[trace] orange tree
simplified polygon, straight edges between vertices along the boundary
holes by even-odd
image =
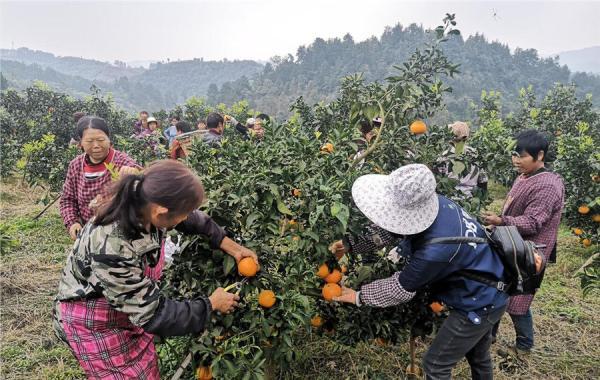
[[[458,68],[448,61],[439,47],[449,34],[456,34],[453,15],[448,15],[444,24],[432,32],[430,44],[418,51],[385,83],[366,83],[359,77],[348,77],[342,82],[340,98],[328,104],[309,106],[300,100],[293,106],[294,115],[287,123],[270,125],[263,140],[243,141],[229,130],[221,147],[215,148],[196,142],[187,161],[201,177],[208,192],[207,212],[235,238],[259,254],[262,267],[259,273],[240,288],[241,304],[235,313],[226,316],[215,315],[206,333],[200,338],[170,341],[159,350],[164,363],[191,350],[195,366],[209,366],[216,378],[260,378],[273,375],[273,369],[284,370],[298,354],[293,341],[312,328],[343,344],[374,339],[396,342],[404,339],[411,328],[414,335],[424,335],[431,330],[435,316],[428,306],[431,301],[426,291],[422,292],[409,304],[383,310],[347,307],[326,302],[321,297],[322,280],[315,273],[324,262],[328,271],[347,269],[345,282],[354,287],[387,276],[402,268],[403,263],[396,264],[386,259],[383,251],[369,255],[350,255],[339,262],[328,252],[328,244],[349,232],[359,233],[368,223],[352,205],[350,190],[353,182],[360,175],[373,172],[387,173],[403,164],[418,162],[438,168],[443,151],[457,175],[469,170],[472,162],[465,160],[460,147],[452,154],[447,152],[450,139],[448,127],[429,125],[425,134],[410,133],[410,124],[416,120],[425,120],[443,107],[443,95],[450,90],[439,80],[442,76],[453,75]],[[173,296],[190,297],[209,293],[218,286],[226,286],[241,280],[233,261],[219,251],[211,251],[198,238],[185,241],[166,277],[164,290]],[[361,157],[357,158],[356,125],[361,118],[382,117],[382,124],[375,139]],[[438,175],[439,191],[450,196],[457,196],[455,180]],[[274,291],[276,303],[268,308],[259,305],[258,296],[262,290]],[[479,199],[462,201],[467,208],[476,211],[481,204]],[[312,327],[310,320],[318,315],[321,320]],[[170,361],[163,369],[167,373],[173,368]],[[337,272],[332,278],[339,279]]]

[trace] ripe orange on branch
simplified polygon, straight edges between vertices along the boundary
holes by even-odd
[[[298,197],[300,197],[302,195],[302,191],[300,189],[294,188],[292,192],[293,196]]]
[[[317,272],[317,276],[323,279],[324,279],[330,274],[328,266],[324,263],[319,267]]]
[[[322,292],[323,298],[327,301],[332,301],[333,298],[341,296],[342,292],[341,288],[338,284],[334,283],[328,283],[323,286]]]
[[[600,214],[596,214],[592,216],[592,220],[597,223],[600,223]]]
[[[324,323],[323,319],[321,316],[317,315],[312,318],[311,319],[311,326],[318,328],[322,326]]]
[[[583,230],[579,228],[574,228],[573,231],[574,234],[578,236],[583,234]]]
[[[586,204],[579,206],[578,211],[579,213],[584,215],[589,213],[590,211],[590,209]]]
[[[334,146],[333,144],[328,142],[323,145],[320,150],[324,153],[332,153],[334,150]]]
[[[416,135],[423,134],[427,132],[427,127],[425,123],[421,120],[416,120],[412,122],[409,128],[411,133]]]
[[[585,248],[586,246],[586,248],[591,246],[592,244],[591,240],[587,238],[583,239],[582,238],[582,243]]]
[[[276,298],[274,292],[270,290],[262,290],[259,294],[258,299],[259,305],[265,308],[271,308],[275,303],[276,302]]]
[[[206,366],[202,366],[197,368],[196,373],[196,379],[199,380],[209,380],[213,379],[212,375],[212,371],[210,367]]]
[[[258,270],[258,266],[257,265],[252,258],[248,257],[241,259],[238,265],[238,273],[243,276],[247,277],[251,277],[255,276]]]
[[[443,311],[444,308],[443,305],[438,302],[432,302],[430,305],[431,310],[435,313],[439,313]]]
[[[336,284],[340,282],[342,278],[342,274],[338,269],[334,269],[330,274],[325,277],[325,281],[328,283],[334,283]]]

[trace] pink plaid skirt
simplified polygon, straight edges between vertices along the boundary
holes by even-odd
[[[62,326],[70,347],[85,372],[88,379],[117,380],[135,379],[146,380],[156,380],[160,379],[157,356],[153,341],[153,335],[145,332],[141,327],[133,325],[129,320],[127,314],[118,311],[109,305],[104,297],[96,299],[60,302]],[[154,268],[146,267],[145,275],[155,280],[160,279],[164,265],[164,243],[158,264]]]

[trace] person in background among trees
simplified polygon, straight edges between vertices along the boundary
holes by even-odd
[[[185,158],[186,154],[179,140],[175,139],[171,146],[170,153],[170,158],[173,159]],[[176,129],[176,135],[178,136],[184,133],[191,132],[191,127],[188,123],[184,121],[180,121],[175,125]]]
[[[507,196],[501,217],[491,212],[483,212],[481,216],[485,224],[497,226],[503,225],[516,226],[520,234],[526,239],[546,248],[539,248],[547,261],[556,247],[558,233],[564,201],[564,185],[561,177],[545,168],[545,163],[549,146],[548,141],[542,133],[535,130],[526,130],[517,136],[516,150],[512,156],[512,162],[519,174]],[[534,331],[532,314],[530,307],[535,295],[519,295],[510,297],[507,310],[512,320],[516,334],[516,341],[514,346],[509,347],[507,351],[499,350],[499,354],[505,356],[510,355],[526,359],[534,346]],[[495,338],[499,323],[493,332]]]
[[[94,214],[94,206],[104,194],[106,185],[111,182],[111,174],[106,165],[113,165],[114,169],[122,173],[135,172],[139,166],[136,162],[124,153],[113,149],[111,141],[111,132],[105,120],[94,116],[84,116],[78,121],[76,134],[79,139],[84,153],[78,156],[70,162],[60,200],[60,213],[71,238],[75,240],[82,227]]]
[[[85,112],[78,111],[73,114],[73,118],[75,126],[74,130],[73,128],[73,133],[69,143],[69,145],[76,145],[78,149],[82,147],[81,146],[80,138],[77,134],[77,125],[80,119],[85,116]]]
[[[169,149],[172,145],[177,135],[177,130],[176,125],[179,121],[180,123],[180,118],[177,116],[175,116],[171,118],[171,124],[164,132],[164,136],[167,140],[168,145]]]
[[[206,125],[208,129],[208,133],[205,133],[202,137],[203,141],[208,144],[214,146],[220,146],[222,137],[223,137],[224,125],[225,120],[220,114],[213,112],[207,115]]]
[[[151,133],[155,133],[159,128],[159,124],[157,119],[153,117],[149,117],[147,120],[148,129]]]
[[[233,116],[229,115],[225,115],[224,118],[225,122],[234,127],[238,133],[240,133],[242,140],[248,140],[249,138],[248,132],[254,125],[255,120],[256,119],[252,118],[247,119],[245,127],[242,123],[241,123],[236,120]]]
[[[202,131],[207,130],[206,123],[202,120],[200,120],[197,125],[197,129]]]
[[[146,111],[141,111],[139,114],[139,120],[135,122],[134,127],[134,134],[140,134],[143,130],[148,129],[148,124],[147,119],[148,121],[149,113]]]
[[[470,135],[470,129],[467,123],[461,121],[457,121],[447,126],[452,130],[454,137],[450,144],[450,148],[442,153],[437,165],[436,171],[443,175],[458,181],[457,190],[459,190],[464,198],[469,199],[473,197],[476,190],[479,190],[484,195],[487,193],[488,181],[487,175],[483,169],[477,166],[476,160],[477,152],[475,148],[465,145]],[[464,157],[468,160],[471,168],[468,173],[457,175],[453,173],[453,166],[450,157],[456,155],[456,147],[461,143]]]
[[[200,334],[209,323],[213,312],[230,313],[238,306],[239,296],[218,287],[210,296],[184,300],[169,299],[162,295],[158,283],[164,266],[165,254],[161,249],[167,230],[174,229],[182,233],[205,236],[212,249],[220,249],[238,261],[248,256],[258,263],[256,254],[227,237],[223,228],[218,225],[206,214],[197,209],[204,201],[204,189],[198,177],[180,162],[169,160],[156,161],[140,174],[124,175],[111,189],[107,202],[101,206],[97,215],[86,224],[68,257],[59,285],[53,312],[53,327],[58,337],[68,345],[84,370],[88,379],[134,379],[159,380],[158,356],[153,341],[155,335],[163,337]]]

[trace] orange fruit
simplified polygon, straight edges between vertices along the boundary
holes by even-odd
[[[294,227],[297,226],[298,223],[293,219],[291,219],[288,223],[291,229],[292,228]]]
[[[328,142],[323,145],[320,150],[322,151],[320,152],[331,153],[334,151],[334,146],[333,144]]]
[[[297,236],[293,236],[292,239],[294,241],[299,241],[300,239],[300,237],[296,235]]]
[[[317,315],[312,318],[311,319],[311,326],[317,328],[321,327],[324,323],[323,319],[321,316]]]
[[[414,134],[422,134],[426,133],[427,129],[427,127],[425,123],[421,120],[415,120],[410,126],[409,128],[411,133]]]
[[[241,259],[238,265],[238,273],[243,276],[247,277],[251,277],[255,276],[258,270],[258,266],[257,265],[252,258],[248,257]]]
[[[259,305],[265,308],[271,308],[275,303],[276,302],[276,298],[274,292],[270,290],[262,290],[259,294],[258,299]]]
[[[341,296],[342,292],[341,288],[338,284],[334,283],[326,283],[323,288],[322,291],[323,298],[327,301],[332,301],[333,298]]]
[[[317,276],[323,279],[324,279],[330,274],[328,266],[324,263],[319,267],[317,272]]]
[[[338,269],[334,269],[329,275],[325,277],[325,281],[328,283],[334,283],[336,284],[340,282],[342,278],[342,274]]]
[[[589,213],[590,212],[590,208],[586,205],[584,204],[579,207],[578,210],[579,213],[584,215]]]
[[[387,341],[384,339],[380,337],[378,337],[373,340],[373,343],[378,346],[383,347],[387,346]]]
[[[341,272],[344,274],[346,274],[348,270],[346,265],[342,265],[341,268]]]
[[[296,197],[300,197],[302,195],[302,191],[301,190],[296,188],[297,189],[293,189],[292,194]]]
[[[593,182],[598,183],[600,182],[600,175],[593,175],[592,178]]]
[[[431,310],[435,313],[439,313],[443,311],[444,308],[443,305],[438,302],[432,302],[430,305]]]
[[[595,222],[600,223],[600,214],[596,214],[592,216],[592,220]]]
[[[586,238],[585,239],[581,239],[583,240],[581,241],[584,247],[586,247],[586,248],[592,245],[592,243],[590,239]]]
[[[574,228],[573,231],[574,234],[578,236],[583,234],[583,230],[579,228]]]
[[[212,371],[210,367],[206,366],[202,366],[197,368],[196,373],[196,379],[199,380],[209,380],[213,379],[212,375]]]

